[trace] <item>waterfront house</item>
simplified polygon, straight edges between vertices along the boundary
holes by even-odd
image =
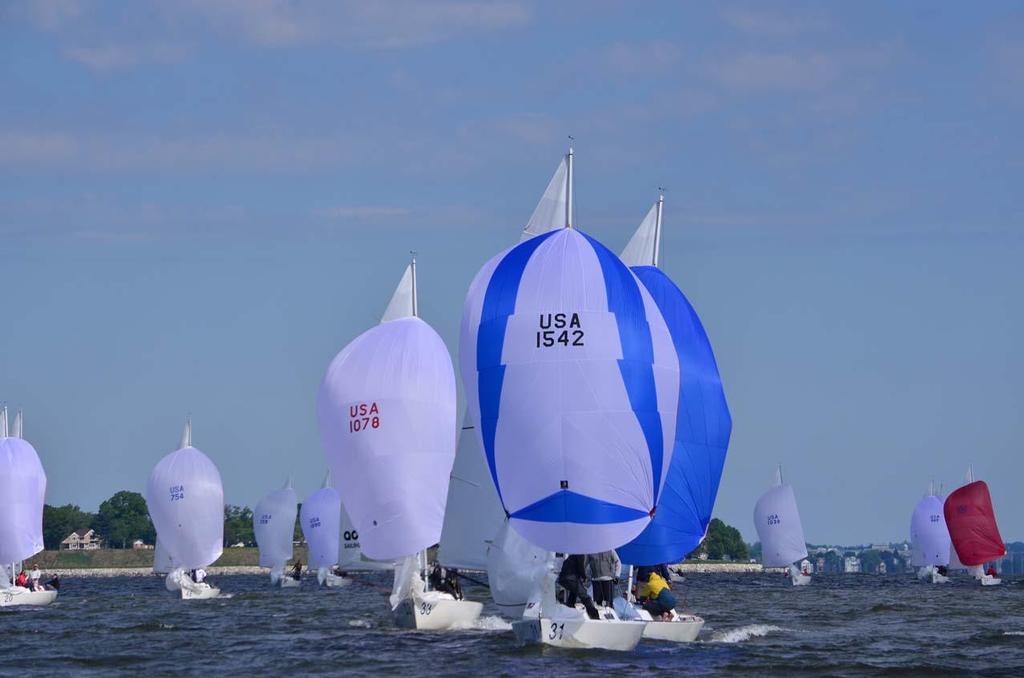
[[[75,530],[60,543],[60,549],[65,550],[97,550],[101,548],[102,540],[92,529],[83,529]]]

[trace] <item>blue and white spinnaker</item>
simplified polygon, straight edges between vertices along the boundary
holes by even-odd
[[[479,429],[492,479],[513,528],[529,541],[548,550],[575,553],[593,553],[618,547],[636,537],[652,520],[671,460],[679,394],[679,364],[668,328],[654,300],[634,274],[600,242],[572,227],[535,236],[491,259],[476,276],[467,295],[462,324],[460,355],[468,406]]]

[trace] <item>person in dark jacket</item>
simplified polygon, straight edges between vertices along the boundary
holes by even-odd
[[[613,603],[615,583],[621,569],[621,563],[614,549],[600,553],[587,555],[587,565],[589,569],[593,590],[595,604],[603,606],[611,606]]]
[[[600,619],[599,611],[587,591],[586,584],[586,556],[581,554],[565,556],[558,579],[558,584],[566,590],[567,594],[566,606],[575,607],[577,599],[583,604],[589,617],[593,619]]]

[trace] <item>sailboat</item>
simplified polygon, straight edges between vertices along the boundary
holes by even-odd
[[[672,454],[679,389],[679,364],[666,323],[650,294],[613,252],[573,226],[573,149],[567,158],[567,195],[564,228],[537,235],[494,257],[483,266],[467,292],[460,341],[460,359],[468,406],[480,433],[491,477],[512,530],[543,550],[574,554],[598,553],[622,546],[642,532],[654,516]],[[520,643],[625,650],[636,647],[646,624],[620,619],[612,608],[602,608],[596,620],[554,600],[555,572],[548,570],[513,628]]]
[[[33,605],[38,606],[51,604],[58,596],[58,590],[35,591],[14,585],[14,579],[20,570],[19,563],[43,550],[42,519],[47,479],[37,452],[32,445],[22,438],[21,411],[16,415],[14,431],[9,431],[7,406],[0,409],[0,563],[4,564],[0,569],[0,607]]]
[[[1006,548],[998,528],[987,483],[974,478],[973,467],[969,467],[967,475],[967,483],[947,496],[943,510],[951,541],[958,559],[984,587],[1001,584],[1001,579],[985,573],[983,567],[985,563],[1006,556]]]
[[[285,565],[293,556],[294,528],[298,511],[296,494],[290,479],[283,487],[268,494],[257,503],[253,515],[254,536],[259,548],[259,565],[270,569],[271,585],[279,585],[283,588],[296,588],[301,584],[301,580],[284,574]]]
[[[781,466],[777,469],[774,485],[758,499],[754,511],[754,520],[762,548],[762,562],[765,567],[789,567],[788,574],[794,586],[808,585],[811,581],[811,574],[807,571],[796,567],[793,563],[807,558],[806,544],[794,493],[791,486],[783,483]]]
[[[943,502],[936,494],[934,486],[930,485],[927,494],[917,503],[912,514],[910,531],[912,548],[911,565],[918,568],[918,577],[934,584],[949,582],[948,576],[940,573],[937,568],[947,566],[950,561],[950,537],[944,517]]]
[[[395,583],[390,602],[398,626],[437,631],[473,622],[483,609],[480,603],[463,600],[450,593],[430,589],[425,551],[440,539],[456,439],[456,396],[454,371],[448,350],[439,335],[418,316],[416,261],[414,256],[379,324],[355,338],[332,361],[319,391],[318,412],[322,439],[331,466],[341,486],[345,507],[357,533],[362,553],[373,560],[402,560],[395,570]]]
[[[672,461],[667,472],[665,488],[657,512],[643,533],[617,551],[622,562],[629,565],[627,596],[631,596],[633,566],[680,562],[702,542],[707,532],[724,465],[732,424],[718,369],[710,342],[697,313],[679,288],[659,267],[659,259],[664,196],[660,194],[622,253],[622,258],[651,295],[665,319],[678,357],[680,369],[680,390]],[[694,641],[704,624],[703,618],[673,612],[673,621],[652,621],[645,628],[643,637],[680,642]],[[633,607],[637,614],[650,621],[650,613]]]
[[[508,527],[504,510],[498,498],[483,450],[482,441],[471,414],[467,410],[460,433],[454,464],[451,472],[443,527],[438,552],[438,560],[444,567],[457,570],[486,571],[492,599],[502,614],[512,618],[521,618],[534,586],[536,564],[550,560],[549,553],[530,544]],[[541,234],[564,227],[567,196],[567,156],[563,156],[532,214],[521,232],[520,242]]]
[[[191,570],[202,570],[217,560],[223,552],[224,500],[221,478],[216,466],[202,451],[192,446],[192,429],[190,417],[186,423],[179,449],[163,457],[155,466],[148,480],[146,494],[148,509],[161,544],[166,550],[175,568],[167,574],[165,584],[168,590],[180,592],[181,599],[208,599],[218,596],[221,590],[204,581],[194,581],[187,572]]]
[[[319,584],[327,585],[328,577],[335,577],[331,571],[338,560],[341,513],[341,496],[331,483],[331,472],[328,471],[321,487],[304,501],[300,510],[301,517],[300,522],[302,531],[308,546],[308,568],[316,570]],[[338,585],[339,581],[332,584]]]

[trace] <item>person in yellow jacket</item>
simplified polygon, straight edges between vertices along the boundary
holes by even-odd
[[[671,620],[673,611],[677,603],[676,598],[672,593],[668,582],[656,572],[650,572],[647,582],[642,583],[637,597],[647,600],[643,604],[644,609],[648,611],[654,619],[662,619]]]

